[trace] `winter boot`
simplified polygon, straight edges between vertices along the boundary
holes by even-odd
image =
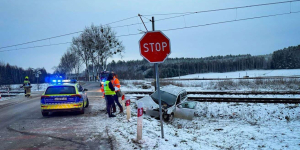
[[[112,113],[109,117],[111,118],[112,117],[117,117],[114,115]]]
[[[123,113],[123,107],[120,107],[120,112],[118,113]]]

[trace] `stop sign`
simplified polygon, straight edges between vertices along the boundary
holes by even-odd
[[[160,63],[164,62],[164,61],[171,52],[171,50],[170,41],[168,37],[164,35],[161,31],[152,31],[145,33],[139,42],[140,52],[141,56],[142,56],[151,63]]]

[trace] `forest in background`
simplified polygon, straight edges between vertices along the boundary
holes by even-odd
[[[169,58],[163,63],[159,65],[159,70],[161,79],[162,78],[199,73],[220,72],[218,73],[226,72],[247,70],[262,69],[293,69],[300,68],[300,45],[296,46],[290,46],[290,47],[275,51],[271,54],[266,55],[252,56],[250,54],[242,55],[210,56],[212,57],[198,58]],[[107,70],[116,72],[121,79],[134,79],[153,78],[154,72],[154,65],[150,63],[144,59],[144,60],[119,61],[117,62],[113,61],[109,64]]]
[[[162,78],[199,73],[218,72],[226,72],[246,70],[261,69],[295,69],[300,68],[300,45],[296,46],[290,46],[290,47],[275,51],[272,54],[256,56],[251,56],[250,54],[244,55],[237,55],[215,56],[200,58],[169,58],[163,63],[159,65],[159,70],[161,79]],[[154,72],[154,65],[145,60],[133,60],[129,61],[119,61],[117,62],[113,61],[107,65],[109,71],[115,71],[118,75],[120,79],[136,79],[153,78]],[[0,63],[0,85],[7,84],[18,84],[23,83],[25,76],[29,76],[31,83],[36,83],[37,79],[34,74],[36,69],[31,68],[25,69],[15,66],[11,66],[10,64]],[[39,78],[39,83],[44,83],[46,77],[50,76],[44,68],[40,68],[41,74]]]
[[[38,81],[39,79],[39,83],[44,83],[47,76],[47,72],[44,68],[32,69],[34,68],[29,68],[25,70],[23,68],[15,66],[11,66],[10,64],[0,63],[0,85],[7,84],[20,84],[24,82],[25,76],[28,76],[31,83],[37,83],[37,79],[34,74],[36,70],[38,70],[42,73],[39,76]]]

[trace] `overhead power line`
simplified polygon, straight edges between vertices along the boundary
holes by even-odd
[[[294,12],[290,12],[278,14],[269,15],[253,17],[240,19],[224,21],[220,22],[217,22],[205,24],[201,24],[192,26],[176,28],[160,30],[163,31],[167,31],[180,30],[184,29],[200,27],[214,25],[227,23],[234,22],[250,20],[262,18],[272,17],[285,15],[292,14],[300,13],[300,11],[296,11]],[[66,42],[62,43],[52,44],[36,46],[23,48],[13,49],[8,50],[4,50],[0,51],[1,52],[11,51],[20,50],[35,48],[51,46],[67,44],[73,43],[71,42]],[[135,33],[134,34],[130,34],[115,36],[117,37],[121,37],[130,36],[142,34],[144,33]]]
[[[220,11],[234,9],[238,9],[254,7],[270,5],[273,5],[286,3],[299,2],[300,0],[291,0],[293,1],[288,1],[269,3],[262,4],[243,6],[239,7],[235,7],[219,9],[192,12],[174,13],[162,14],[142,15],[141,16],[151,21],[147,22],[144,23],[148,23],[152,21],[144,16],[167,15],[181,14],[180,15],[155,20],[157,21],[161,21],[170,19],[184,16],[199,13],[204,13],[216,11]],[[197,27],[213,25],[226,23],[233,22],[248,20],[261,18],[272,17],[281,15],[285,15],[295,13],[299,13],[299,11],[295,12],[291,12],[291,4],[290,6],[290,12],[288,13],[276,14],[272,15],[262,16],[247,18],[231,20],[219,22],[204,24],[197,25],[185,27],[176,28],[161,30],[162,31],[168,31],[184,29],[189,28],[193,28]],[[66,36],[83,32],[84,31],[76,31],[78,32],[74,32],[56,36],[51,37],[33,41],[2,47],[0,47],[0,49],[1,49],[18,46],[37,42],[41,41],[48,40],[55,38]],[[49,46],[58,45],[60,45],[64,43],[59,43],[57,44],[51,44],[38,46],[23,48],[7,50],[4,50],[0,51],[0,52],[18,50],[33,48]],[[106,24],[104,25],[108,25],[120,22],[134,18],[139,16],[133,16]],[[133,23],[131,24],[123,25],[119,26],[111,27],[112,28],[126,27],[134,25],[143,24],[141,23]],[[116,37],[120,37],[136,35],[142,34],[144,33],[136,33],[132,34],[129,34],[116,36]],[[68,42],[64,44],[71,43],[72,42]]]
[[[64,42],[62,43],[51,44],[43,45],[36,46],[21,48],[12,49],[8,50],[4,50],[0,51],[1,52],[14,51],[18,50],[22,50],[36,48],[45,47],[58,45],[69,44],[73,42]]]
[[[18,48],[14,49],[4,50],[0,51],[0,53],[3,52],[11,51],[22,50],[35,48],[46,47],[59,45],[70,44],[73,42],[64,42],[62,43],[50,44],[35,46],[22,48]],[[134,33],[136,34],[131,34],[123,35],[115,36],[118,37],[122,37],[135,35],[144,34],[142,33]]]
[[[294,0],[290,1],[285,1],[270,3],[259,4],[253,5],[241,6],[237,7],[233,7],[218,9],[207,10],[203,11],[187,12],[170,13],[160,14],[152,14],[142,15],[145,16],[152,16],[167,15],[179,15],[177,14],[185,15],[197,13],[203,13],[208,12],[221,11],[235,9],[247,8],[254,7],[262,6],[273,5],[286,3],[299,2],[300,0]]]
[[[73,32],[69,33],[56,36],[46,38],[38,40],[31,41],[23,43],[13,45],[2,47],[0,47],[0,49],[2,49],[12,47],[23,45],[37,42],[48,40],[56,38],[70,35],[80,33],[84,31],[76,31],[78,32]],[[116,21],[109,23],[108,23],[104,25],[108,25],[120,22],[131,19],[136,17],[138,16],[135,16],[127,18],[117,21]]]
[[[148,16],[168,15],[174,15],[179,14],[181,15],[166,18],[158,19],[155,21],[159,21],[171,19],[188,15],[190,15],[198,13],[203,13],[216,11],[220,11],[233,9],[237,9],[253,7],[263,6],[270,5],[274,5],[279,4],[296,2],[300,1],[300,0],[293,0],[291,1],[286,1],[270,3],[261,4],[244,6],[219,9],[208,10],[204,11],[188,12],[172,13],[160,14],[142,15],[143,17]],[[18,44],[2,47],[0,47],[0,49],[2,49],[17,46],[33,43],[43,41],[61,37],[79,33],[84,32],[82,31],[76,31],[78,32],[74,32],[60,35],[42,39]],[[131,19],[136,17],[138,16],[133,16],[131,17],[130,17],[116,21],[110,23],[104,24],[107,25],[108,25],[120,22]],[[129,26],[141,24],[143,23],[132,23],[134,24],[130,24],[118,26],[112,27],[113,28],[127,27]],[[144,22],[147,23],[152,22],[150,21],[148,22]],[[149,21],[150,19],[147,18]]]
[[[204,26],[214,25],[218,24],[222,24],[226,23],[235,22],[249,20],[257,19],[262,18],[272,17],[286,15],[296,13],[300,13],[300,11],[295,11],[297,12],[290,12],[277,14],[269,15],[254,17],[239,19],[229,20],[227,21],[217,22],[205,24],[201,24],[192,26],[184,27],[176,28],[161,30],[162,31],[168,31],[177,30],[191,28],[199,27]]]

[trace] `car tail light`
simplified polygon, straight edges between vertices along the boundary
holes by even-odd
[[[42,98],[40,99],[45,98],[47,98],[51,96],[46,96],[44,95],[40,97]]]
[[[83,97],[79,94],[74,94],[76,95],[71,95],[72,97],[76,97],[80,98]]]

